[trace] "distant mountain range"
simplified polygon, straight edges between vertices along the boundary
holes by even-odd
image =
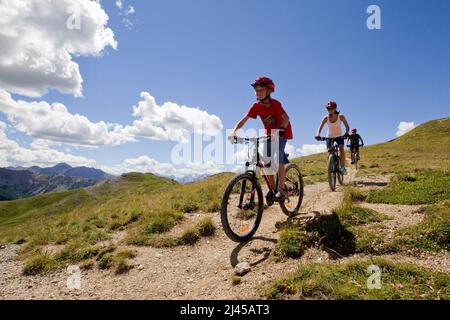
[[[201,180],[211,175],[212,174],[190,174],[182,177],[178,177],[174,175],[164,176],[161,177],[166,177],[174,180],[182,184],[184,184]]]
[[[16,167],[0,168],[0,200],[12,200],[21,198],[50,192],[61,191],[91,186],[100,181],[111,178],[112,176],[98,169],[86,167],[73,167],[63,162],[52,167],[42,168],[37,166],[29,167]]]

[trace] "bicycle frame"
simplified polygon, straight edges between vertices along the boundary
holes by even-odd
[[[250,163],[249,158],[245,164],[245,171],[252,174],[256,179],[258,172],[258,168],[261,168],[262,174],[267,186],[272,193],[276,194],[278,190],[279,178],[278,172],[276,173],[276,177],[275,186],[273,186],[270,180],[266,174],[264,174],[264,168],[270,167],[270,164],[265,164],[261,162],[261,155],[259,149],[260,140],[267,140],[270,144],[272,137],[270,136],[260,136],[262,137],[248,138],[242,138],[234,137],[234,144],[243,143],[247,144],[254,143],[255,151]],[[246,185],[246,181],[244,181],[241,187],[241,191],[238,208],[242,209],[243,198]],[[251,203],[253,203],[254,195],[254,191],[252,188],[251,197]],[[255,163],[255,170],[251,170],[250,167],[253,162]]]
[[[320,137],[319,141],[327,141],[327,140],[331,141],[331,147],[328,151],[329,154],[333,154],[333,155],[338,158],[335,159],[340,159],[340,152],[338,144],[336,141],[336,138]]]

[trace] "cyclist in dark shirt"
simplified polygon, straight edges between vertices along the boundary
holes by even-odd
[[[357,133],[357,129],[355,127],[352,131],[351,135],[349,135],[347,139],[349,140],[350,144],[350,148],[351,152],[356,151],[357,155],[357,159],[360,160],[359,153],[359,145],[360,147],[359,141],[361,141],[361,146],[364,146],[364,143],[362,137]],[[353,160],[351,163],[353,164]]]

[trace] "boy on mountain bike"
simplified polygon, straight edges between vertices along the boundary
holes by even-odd
[[[278,169],[279,181],[278,192],[276,196],[279,199],[284,199],[287,195],[285,183],[285,165],[289,162],[285,153],[285,148],[287,141],[293,138],[291,125],[287,114],[278,100],[271,98],[271,93],[275,92],[275,84],[270,78],[264,77],[259,77],[250,85],[254,88],[257,100],[250,108],[247,113],[236,125],[229,136],[231,142],[236,135],[237,130],[243,127],[249,118],[256,119],[257,115],[261,118],[267,135],[279,134],[279,151],[274,153],[278,154]],[[272,186],[275,186],[275,180],[273,175],[268,176]],[[265,147],[270,149],[270,142],[268,142]]]
[[[327,138],[334,138],[337,142],[339,146],[340,159],[342,166],[340,167],[340,171],[343,175],[347,173],[345,166],[345,157],[344,142],[344,138],[348,136],[350,128],[347,122],[346,118],[337,111],[337,104],[333,101],[329,101],[326,106],[326,108],[328,111],[328,115],[323,118],[317,131],[316,135],[316,139],[320,141],[320,134],[323,127],[326,123],[328,125],[328,129]],[[331,141],[327,139],[327,149],[330,150],[331,148]],[[343,123],[346,129],[345,134],[342,134],[342,130],[341,126]]]
[[[357,129],[355,128],[353,129],[352,130],[352,134],[348,136],[347,140],[348,139],[350,143],[350,151],[353,153],[355,151],[357,155],[357,160],[360,160],[359,153],[359,141],[361,141],[361,146],[364,146],[364,143],[362,137],[357,133]],[[352,160],[351,164],[354,164],[354,161]]]

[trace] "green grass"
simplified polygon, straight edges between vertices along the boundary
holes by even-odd
[[[273,282],[265,293],[266,297],[270,299],[281,299],[289,295],[295,294],[301,299],[380,299],[450,299],[450,278],[448,274],[435,272],[410,264],[392,262],[378,258],[376,259],[349,262],[342,264],[318,264],[314,263],[302,266],[294,273]],[[367,289],[367,282],[369,275],[368,269],[369,265],[377,265],[381,270],[381,289]]]
[[[379,222],[389,218],[385,214],[379,213],[374,210],[367,208],[362,207],[355,204],[355,200],[363,199],[363,196],[359,190],[353,188],[347,187],[344,192],[344,197],[342,203],[336,210],[337,214],[343,223],[354,226],[375,222]]]
[[[184,229],[179,236],[168,235],[156,233],[148,233],[136,231],[129,234],[125,241],[128,245],[149,246],[160,248],[173,247],[181,245],[193,245],[202,237],[212,236],[215,232],[216,229],[212,221],[211,217],[207,216],[201,219],[196,225]]]
[[[158,234],[166,232],[170,230],[177,222],[183,218],[183,214],[182,213],[174,212],[170,212],[166,213],[163,213],[155,217],[153,221],[149,224],[144,227],[144,233],[149,234]]]
[[[355,242],[356,251],[368,254],[377,254],[381,253],[385,251],[384,243],[385,239],[381,234],[374,231],[369,228],[363,227],[352,227],[351,230],[355,237],[356,243]]]
[[[292,229],[281,230],[280,234],[278,244],[275,251],[275,255],[282,258],[286,257],[293,258],[297,258],[303,255],[304,251],[311,246],[312,242],[313,242],[311,234],[304,230]]]
[[[44,274],[55,269],[57,263],[53,260],[49,254],[39,252],[31,258],[27,260],[24,266],[22,271],[23,275],[31,276],[32,275]]]
[[[450,199],[450,171],[433,171],[427,170],[427,171],[411,174],[400,174],[394,177],[391,183],[388,187],[378,190],[371,190],[368,195],[367,202],[378,203],[403,204],[415,205],[418,204],[432,204],[443,200]]]
[[[182,234],[179,236],[178,241],[179,244],[190,245],[194,244],[203,236],[209,236],[213,235],[215,231],[215,227],[210,217],[205,217],[194,226],[183,230]]]
[[[390,244],[392,248],[398,251],[404,251],[410,249],[418,249],[431,252],[439,251],[443,250],[450,251],[450,201],[447,200],[437,204],[423,208],[425,219],[418,224],[403,228],[397,231],[395,240]]]
[[[120,179],[105,182],[91,188],[52,193],[14,201],[0,202],[0,243],[26,243],[21,249],[21,259],[29,259],[38,253],[38,249],[46,245],[65,245],[68,251],[74,242],[80,248],[92,246],[111,238],[112,234],[120,230],[127,230],[127,242],[139,245],[147,245],[151,243],[158,245],[178,245],[179,239],[171,240],[167,237],[157,239],[156,235],[162,235],[182,220],[184,212],[195,210],[206,212],[217,210],[224,187],[233,174],[228,173],[220,174],[190,184],[180,185],[172,180],[156,176],[152,174],[131,173],[123,175]],[[214,231],[206,222],[199,235],[203,236]],[[188,211],[187,202],[193,204]],[[56,266],[63,267],[57,262]]]
[[[24,275],[32,275],[45,274],[60,269],[64,268],[70,265],[78,264],[83,269],[92,269],[97,263],[98,269],[113,269],[116,274],[121,274],[130,270],[133,266],[128,260],[136,257],[136,250],[124,249],[116,250],[116,246],[98,246],[82,247],[82,244],[71,243],[70,246],[67,246],[57,253],[52,254],[38,250],[32,254],[28,254],[22,271]]]
[[[304,224],[296,225],[292,224],[280,232],[280,237],[275,251],[275,255],[280,258],[297,258],[301,256],[307,248],[314,246],[318,246],[328,251],[333,255],[342,256],[350,255],[358,252],[371,253],[376,253],[378,247],[380,247],[384,239],[380,234],[365,227],[365,226],[375,222],[380,222],[389,218],[383,214],[370,209],[364,208],[355,204],[355,198],[359,199],[360,192],[352,188],[346,188],[342,203],[332,214],[322,215]]]

